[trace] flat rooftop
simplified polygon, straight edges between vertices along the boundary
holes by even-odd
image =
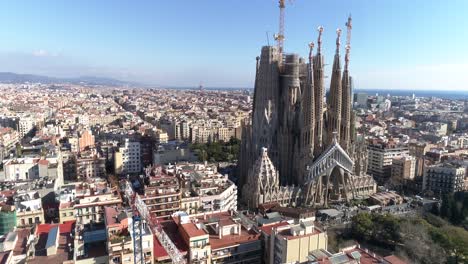
[[[209,235],[209,239],[211,246],[212,250],[214,250],[233,246],[245,243],[253,242],[259,239],[261,233],[258,233],[252,229],[248,230],[241,226],[240,234],[236,234],[224,235],[220,240],[219,236],[211,228],[207,228]],[[239,224],[232,218],[236,216],[231,216],[229,212],[222,212],[207,216],[206,221],[203,216],[199,217],[198,220],[204,224],[208,224],[213,223],[213,220],[216,219],[218,223],[222,226],[234,225]]]

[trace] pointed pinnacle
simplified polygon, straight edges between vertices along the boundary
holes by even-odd
[[[321,26],[319,26],[318,29],[319,34],[318,39],[318,49],[317,53],[320,54],[321,54],[322,37],[322,32],[323,34],[324,28]]]
[[[340,39],[342,31],[339,27],[336,31],[337,35],[336,42],[336,51],[337,55],[339,53],[340,43]]]

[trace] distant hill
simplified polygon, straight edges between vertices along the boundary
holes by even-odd
[[[60,78],[45,76],[29,74],[20,74],[9,72],[0,72],[0,83],[27,83],[25,82],[34,83],[41,83],[45,84],[60,83],[84,84],[91,85],[99,85],[120,86],[124,86],[128,85],[135,86],[140,86],[142,85],[134,82],[128,82],[110,78],[90,76],[85,76],[73,78]]]

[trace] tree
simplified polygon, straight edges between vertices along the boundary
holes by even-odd
[[[422,219],[414,219],[416,220],[403,221],[400,227],[401,240],[402,244],[401,246],[397,247],[397,254],[405,256],[410,259],[415,263],[429,264],[432,263],[446,263],[446,257],[442,248],[432,240],[427,228],[430,225]]]
[[[373,232],[374,226],[373,224],[371,215],[368,213],[362,213],[355,215],[352,220],[352,232],[355,236],[360,238],[364,240],[368,240],[372,239]]]
[[[462,228],[448,225],[441,228],[432,228],[430,232],[433,240],[443,247],[450,255],[454,257],[455,263],[462,263],[461,260],[468,260],[468,232]]]
[[[381,242],[388,243],[397,244],[400,239],[400,233],[399,228],[400,224],[397,218],[390,214],[386,214],[384,215],[375,215],[375,218],[379,224],[376,229],[375,232],[376,234],[374,235],[376,240],[381,240]]]

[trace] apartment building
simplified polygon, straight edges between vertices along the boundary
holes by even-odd
[[[25,117],[20,117],[18,124],[18,129],[17,129],[21,138],[22,138],[27,134],[33,129],[35,125],[35,121],[34,120],[31,116],[23,116]]]
[[[183,240],[188,246],[188,251],[187,258],[190,263],[201,263],[205,264],[216,263],[245,263],[258,264],[262,263],[262,248],[260,238],[260,233],[254,226],[252,221],[240,214],[235,214],[232,211],[212,214],[204,214],[203,216],[191,217],[185,213],[179,214],[175,219],[180,234]]]
[[[100,157],[98,153],[94,151],[87,151],[83,152],[80,152],[76,159],[76,174],[79,179],[84,180],[92,178],[105,178],[106,174],[106,160],[104,157]]]
[[[16,211],[17,227],[31,227],[37,224],[44,223],[44,210],[43,210],[41,198],[38,192],[28,192],[26,193],[18,193],[15,197],[15,205]]]
[[[89,130],[84,130],[84,131],[80,133],[78,140],[79,152],[83,151],[87,148],[94,147],[95,145],[95,138],[91,131]]]
[[[108,238],[107,243],[107,251],[109,255],[109,263],[120,264],[128,263],[129,264],[135,264],[135,254],[139,253],[134,251],[135,247],[135,243],[140,243],[137,247],[141,246],[141,253],[138,257],[141,258],[141,254],[144,257],[143,263],[148,264],[154,263],[153,240],[153,235],[149,227],[145,224],[135,230],[133,228],[132,212],[126,211],[112,207],[104,207],[105,217],[105,224]]]
[[[328,240],[327,233],[315,225],[315,217],[300,219],[296,224],[290,224],[287,222],[281,222],[261,227],[262,233],[264,240],[266,258],[265,263],[271,264],[292,263],[307,263],[308,259],[307,259],[309,252],[320,249],[327,250]]]
[[[0,159],[2,160],[8,157],[11,151],[15,151],[16,145],[19,141],[19,133],[15,130],[9,127],[0,127]]]
[[[114,166],[116,174],[126,174],[141,173],[141,151],[139,142],[133,142],[126,138],[123,144],[115,153]]]
[[[79,183],[73,183],[62,187],[59,192],[59,212],[60,222],[69,221],[73,216],[76,220],[77,225],[85,225],[91,223],[100,223],[104,222],[104,207],[109,206],[121,207],[122,200],[115,187],[111,189],[106,182],[101,180],[96,179],[87,183],[83,182]]]
[[[182,238],[184,242],[188,245],[189,249],[188,256],[188,262],[196,264],[207,264],[211,263],[211,253],[210,236],[206,231],[202,229],[202,224],[195,220],[190,218],[187,214],[180,214],[177,219],[179,227],[179,231]]]
[[[468,190],[468,177],[466,171],[466,167],[461,166],[457,164],[447,163],[439,164],[428,166],[425,169],[423,179],[423,190],[428,191],[432,191],[435,195],[443,194],[452,193],[460,191],[464,191]]]
[[[373,143],[368,146],[368,174],[372,175],[376,181],[380,184],[385,184],[391,176],[391,168],[393,163],[393,159],[397,157],[404,156],[409,154],[409,150],[407,146],[402,145],[398,144],[393,141],[389,140],[389,142],[385,142]]]
[[[194,214],[204,212],[221,212],[231,210],[237,210],[237,187],[233,182],[229,180],[227,175],[223,175],[218,172],[215,165],[206,163],[205,164],[197,163],[193,164],[185,163],[180,163],[177,165],[169,165],[164,168],[170,174],[175,174],[179,180],[182,188],[181,208],[190,214]]]
[[[144,194],[140,196],[143,201],[148,207],[148,208],[157,218],[164,219],[168,219],[172,214],[180,209],[181,191],[178,178],[174,175],[170,175],[163,171],[161,167],[157,167],[147,174],[148,185],[144,189]]]
[[[6,181],[20,181],[37,179],[46,177],[46,176],[50,179],[56,179],[59,183],[63,183],[63,166],[61,153],[56,154],[48,156],[46,159],[37,157],[38,158],[20,158],[4,160],[3,163],[3,171],[0,172],[0,179]]]
[[[392,161],[391,174],[391,178],[392,182],[401,183],[403,183],[405,179],[406,180],[412,180],[415,178],[416,166],[416,160],[414,157],[410,156],[401,156],[393,159]]]

